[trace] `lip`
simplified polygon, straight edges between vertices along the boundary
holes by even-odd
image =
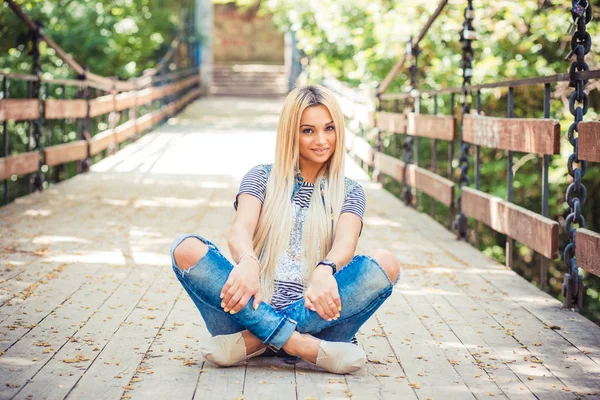
[[[323,148],[321,149],[311,149],[314,151],[319,152],[323,152],[329,150],[329,148]]]

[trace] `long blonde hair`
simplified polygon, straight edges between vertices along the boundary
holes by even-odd
[[[317,175],[303,228],[301,259],[304,269],[304,284],[305,288],[318,260],[324,259],[333,245],[333,237],[344,200],[345,125],[342,112],[334,94],[329,90],[319,85],[308,85],[294,88],[286,97],[279,121],[277,132],[275,161],[267,185],[266,195],[253,239],[254,250],[261,262],[261,291],[264,301],[270,301],[274,288],[275,271],[279,260],[286,250],[288,245],[292,226],[292,196],[295,183],[295,175],[299,168],[299,141],[301,116],[307,107],[322,105],[328,108],[335,124],[336,140],[334,153],[325,163]],[[324,179],[323,191],[319,190]]]

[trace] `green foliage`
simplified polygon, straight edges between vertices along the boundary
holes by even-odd
[[[352,0],[328,0],[297,2],[290,0],[265,0],[263,10],[274,13],[274,21],[281,29],[295,31],[300,47],[310,59],[308,75],[318,79],[324,69],[351,86],[377,86],[402,56],[411,35],[416,37],[439,2],[424,1]],[[561,73],[566,73],[571,63],[563,59],[570,50],[570,37],[567,33],[571,20],[568,1],[489,0],[474,2],[476,16],[474,25],[479,37],[473,44],[475,52],[473,84]],[[462,84],[460,34],[466,1],[450,1],[419,45],[417,87],[422,90],[458,87]],[[562,225],[568,212],[563,194],[569,182],[566,168],[567,158],[574,151],[566,139],[566,130],[573,120],[567,108],[567,98],[574,90],[565,82],[552,85],[551,117],[560,120],[562,133],[561,154],[551,158],[550,174],[549,216],[561,224],[561,255],[567,240],[562,231]],[[541,212],[541,157],[516,153],[514,159],[517,169],[514,182],[514,202],[536,212]],[[502,198],[507,196],[507,166],[506,153],[490,149],[481,149],[481,190]],[[588,198],[583,210],[587,227],[600,232],[600,167],[591,165],[583,181],[588,189]],[[543,118],[543,85],[515,88],[515,117]],[[526,247],[516,244],[514,269],[532,281],[539,283],[539,256]],[[484,253],[500,262],[505,262],[505,237],[481,226],[478,245]],[[491,116],[507,116],[506,88],[482,90],[482,112]],[[600,323],[600,280],[593,276],[587,276],[588,291],[586,315]],[[599,12],[600,1],[593,1],[595,16],[587,28],[593,40],[592,52],[586,57],[591,69],[599,69],[594,60],[594,50],[600,42]],[[551,262],[549,274],[552,294],[561,299],[560,287],[566,267],[561,259]],[[400,70],[386,93],[408,92],[408,64]],[[584,120],[596,120],[600,98],[595,81],[590,81],[590,109]],[[422,165],[428,166],[431,158],[430,141],[422,139],[419,157]],[[438,102],[440,114],[448,114],[450,109],[450,95],[441,95]],[[421,102],[421,113],[433,113],[433,99],[424,97]],[[430,199],[420,194],[419,210],[430,212]],[[474,187],[474,149],[471,149],[471,181]],[[448,216],[446,210],[438,215],[438,221],[447,224]],[[399,188],[387,181],[386,188],[399,195]],[[438,159],[447,154],[445,148],[439,147]],[[384,109],[391,110],[391,104],[383,102]],[[447,171],[443,159],[439,170]],[[454,106],[460,110],[458,95]],[[411,105],[401,103],[401,108]]]
[[[144,69],[154,66],[156,62],[166,51],[182,25],[184,17],[193,3],[189,0],[181,2],[174,2],[163,0],[142,0],[138,1],[124,0],[111,1],[63,0],[46,1],[38,0],[19,2],[23,10],[34,20],[40,20],[44,25],[44,32],[81,65],[88,65],[92,72],[105,76],[116,76],[122,79],[139,76]],[[5,72],[31,73],[32,60],[29,54],[28,32],[25,26],[3,1],[0,14],[0,65]],[[40,45],[42,72],[55,77],[74,77],[74,72],[43,41]]]
[[[192,0],[177,2],[161,0],[127,0],[105,1],[73,0],[29,0],[18,2],[23,11],[34,21],[40,21],[43,25],[43,32],[78,63],[98,75],[123,79],[140,76],[144,70],[155,66],[157,62],[168,50],[172,41],[187,23],[193,4]],[[4,1],[0,7],[0,72],[32,74],[33,59],[31,52],[32,46],[29,32],[25,25],[8,6]],[[73,141],[82,130],[81,121],[68,119],[59,121],[44,121],[41,138],[42,147]],[[77,78],[76,73],[43,41],[39,45],[41,70],[43,78]],[[21,153],[32,150],[33,123],[8,121],[7,126],[9,155]],[[59,167],[41,167],[45,176],[44,189],[54,181],[70,177],[77,173],[77,164],[73,162]],[[44,84],[41,89],[41,99],[63,98],[74,99],[77,95],[77,87],[52,84]],[[9,201],[31,191],[31,175],[10,179],[8,185]],[[30,98],[28,83],[18,79],[7,79],[7,86],[10,98]],[[91,118],[89,130],[92,135],[108,128],[108,115]],[[91,88],[91,96],[96,97],[106,93]],[[126,112],[122,112],[120,120],[125,123],[129,117]],[[0,189],[0,197],[5,198],[3,185]],[[191,35],[186,40],[192,42],[198,38]],[[103,154],[94,156],[93,161],[97,161]],[[144,107],[139,107],[137,112],[144,113]]]

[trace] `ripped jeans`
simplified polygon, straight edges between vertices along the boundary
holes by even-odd
[[[263,301],[255,311],[252,306],[253,296],[244,307],[234,315],[227,313],[220,307],[221,302],[220,293],[234,267],[212,242],[196,234],[186,234],[178,237],[171,246],[170,252],[173,270],[184,288],[194,302],[206,324],[209,333],[214,336],[236,333],[245,330],[249,331],[271,349],[276,352],[284,345],[294,331],[310,334],[320,339],[329,341],[350,342],[359,329],[392,293],[393,287],[398,281],[392,282],[383,268],[371,256],[357,255],[344,267],[340,269],[333,275],[337,282],[342,305],[339,319],[328,321],[322,318],[316,312],[305,308],[304,299],[297,300],[283,309],[277,310]],[[187,270],[181,270],[175,262],[174,249],[187,237],[196,237],[209,247],[207,254]]]

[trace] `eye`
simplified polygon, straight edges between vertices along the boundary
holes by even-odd
[[[312,131],[313,130],[309,128],[305,128],[307,129],[302,130],[302,133],[306,134],[310,134]]]
[[[329,125],[331,126],[326,127],[326,129],[331,130],[335,130],[335,126],[333,125]],[[330,128],[332,129],[329,129]]]

